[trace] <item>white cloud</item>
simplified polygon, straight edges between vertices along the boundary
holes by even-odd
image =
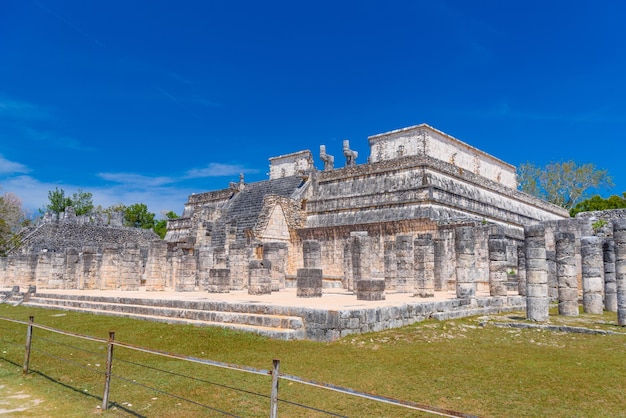
[[[49,116],[49,111],[39,106],[27,102],[14,100],[5,97],[0,94],[0,117],[4,117],[14,119],[24,119],[28,120],[37,119],[47,119]]]
[[[236,165],[216,163],[210,163],[207,167],[199,169],[194,169],[187,171],[185,178],[191,179],[192,178],[215,177],[221,177],[237,175],[241,173],[256,173],[259,171],[255,169],[247,169],[240,165]]]
[[[7,160],[0,154],[0,174],[24,174],[30,171],[26,166],[20,163]]]
[[[98,173],[98,176],[102,179],[122,184],[128,187],[140,188],[143,187],[151,187],[160,186],[173,183],[175,180],[169,177],[162,176],[160,177],[151,177],[133,173]]]

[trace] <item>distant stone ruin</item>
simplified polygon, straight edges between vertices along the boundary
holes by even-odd
[[[324,289],[341,288],[353,292],[361,300],[382,300],[388,292],[410,293],[417,298],[428,298],[438,291],[455,291],[460,303],[471,305],[479,292],[488,292],[494,297],[505,297],[508,291],[527,297],[529,318],[543,321],[549,301],[563,299],[563,311],[572,314],[573,291],[586,295],[588,309],[596,312],[605,300],[612,310],[617,304],[615,254],[624,255],[611,244],[614,218],[623,217],[623,212],[582,214],[571,220],[566,210],[517,190],[515,167],[427,125],[422,124],[369,137],[370,153],[366,163],[357,164],[358,153],[345,140],[341,151],[346,161],[339,169],[324,145],[320,146],[321,171],[315,167],[312,153],[306,150],[270,158],[269,179],[246,184],[243,175],[225,189],[190,195],[180,218],[168,221],[167,235],[163,241],[149,231],[125,228],[116,220],[76,218],[69,210],[59,219],[44,219],[42,224],[22,236],[22,245],[0,261],[0,287],[35,285],[39,288],[84,289],[128,289],[224,292],[246,290],[253,294],[277,292],[287,288],[298,288],[298,297],[323,297]]]

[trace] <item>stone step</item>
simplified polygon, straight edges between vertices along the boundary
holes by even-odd
[[[159,322],[191,324],[199,326],[215,326],[255,333],[273,338],[287,340],[302,339],[306,336],[302,317],[227,311],[211,311],[184,307],[152,306],[139,303],[122,303],[115,301],[101,301],[79,300],[58,295],[43,297],[37,294],[23,305],[27,306],[83,312],[105,315],[118,316],[148,320]],[[147,299],[130,299],[134,301],[147,301]],[[170,301],[186,305],[185,301]]]

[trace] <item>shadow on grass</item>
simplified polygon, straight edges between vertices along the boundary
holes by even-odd
[[[37,375],[47,380],[52,383],[59,385],[66,389],[73,391],[83,396],[91,398],[100,402],[101,405],[102,401],[102,397],[95,395],[87,393],[79,389],[62,382],[37,370],[29,369],[29,374]],[[122,410],[130,415],[140,418],[145,418],[147,417],[136,412],[131,410],[126,407],[115,402],[109,402],[109,410],[112,406]],[[0,357],[0,359],[21,369],[23,368],[23,365],[16,362],[5,357]]]
[[[102,397],[95,395],[87,393],[79,389],[57,380],[39,371],[35,370],[31,370],[31,374],[36,374],[46,379],[51,382],[59,385],[65,388],[73,391],[82,395],[102,402]],[[114,406],[133,416],[142,418],[146,418],[145,416],[131,410],[126,407],[115,402],[109,402],[109,409]]]

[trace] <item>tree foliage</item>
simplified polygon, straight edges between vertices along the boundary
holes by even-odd
[[[155,214],[148,211],[147,205],[136,203],[138,204],[133,204],[125,208],[124,213],[124,223],[126,226],[142,228],[147,229],[152,229],[155,225]]]
[[[626,208],[626,192],[623,192],[621,197],[617,195],[613,195],[605,199],[598,195],[597,195],[578,203],[575,207],[570,210],[570,214],[573,218],[577,214],[582,212],[597,211]]]
[[[55,188],[55,191],[48,191],[48,198],[49,202],[40,212],[51,212],[57,214],[64,212],[66,207],[73,207],[76,215],[84,215],[92,212],[94,208],[92,194],[88,192],[84,192],[80,189],[71,196],[66,196],[64,189]]]
[[[156,222],[154,227],[153,228],[154,232],[162,239],[165,237],[167,230],[167,220],[171,219],[175,219],[178,218],[178,215],[172,211],[168,211],[165,215],[167,219],[163,219]]]
[[[9,192],[0,197],[0,254],[4,255],[9,248],[16,244],[16,233],[24,226],[28,223],[28,221],[26,213],[22,206],[22,201],[17,195]]]
[[[520,165],[518,172],[518,182],[520,190],[567,209],[571,209],[578,203],[587,198],[593,190],[613,187],[612,179],[606,170],[599,170],[592,162],[580,165],[573,161],[547,163],[543,168],[528,162]]]

